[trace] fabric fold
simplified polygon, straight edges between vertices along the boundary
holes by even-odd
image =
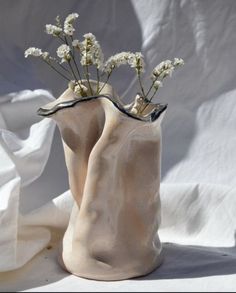
[[[0,237],[0,271],[7,271],[16,269],[22,266],[47,245],[50,240],[50,231],[46,228],[32,225],[30,222],[24,224],[24,216],[20,215],[19,207],[20,199],[22,195],[22,188],[29,185],[39,178],[44,169],[47,162],[51,147],[55,126],[53,122],[49,120],[44,120],[40,121],[33,110],[36,106],[53,100],[52,96],[49,92],[42,90],[26,91],[18,93],[10,94],[1,101],[0,110],[0,127],[1,125],[0,134],[0,226],[1,230]],[[11,120],[22,121],[13,128],[6,123]],[[28,111],[33,111],[29,115]]]

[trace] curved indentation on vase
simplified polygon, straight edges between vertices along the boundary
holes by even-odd
[[[121,112],[129,117],[140,121],[149,122],[153,122],[158,119],[161,114],[167,109],[168,104],[150,104],[155,107],[153,109],[148,115],[142,117],[134,115],[125,109],[124,106],[117,101],[111,97],[107,95],[99,95],[97,96],[93,96],[82,98],[75,99],[63,102],[61,102],[57,104],[50,109],[40,108],[37,112],[38,115],[45,117],[49,117],[59,111],[67,108],[71,108],[75,106],[80,103],[98,99],[101,98],[105,98],[112,102],[115,107]]]

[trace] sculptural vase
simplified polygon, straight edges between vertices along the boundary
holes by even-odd
[[[54,119],[59,127],[63,142],[70,187],[74,200],[74,205],[68,227],[63,239],[62,259],[67,270],[73,274],[84,278],[109,281],[126,279],[145,275],[156,269],[162,262],[161,245],[157,232],[160,223],[161,209],[159,190],[160,184],[161,156],[161,121],[168,106],[157,104],[151,104],[145,109],[142,118],[131,113],[132,104],[124,106],[111,87],[107,85],[99,95],[85,98],[76,96],[72,90],[68,88],[59,99],[39,109],[39,115]]]

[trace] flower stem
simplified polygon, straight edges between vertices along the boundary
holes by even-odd
[[[158,89],[155,89],[155,90],[153,94],[149,100],[149,101],[140,112],[141,113],[144,111],[151,102],[156,93]]]
[[[73,49],[72,47],[72,52],[71,56],[77,71],[79,78],[82,84],[82,79],[79,68],[78,66],[75,58],[74,48],[72,45]],[[73,42],[73,36],[71,36],[71,42]]]
[[[99,89],[98,94],[101,92],[108,82],[110,77],[112,73],[112,72],[113,71],[109,72],[106,80],[102,87]]]
[[[49,62],[45,60],[43,61],[48,65],[61,76],[67,80],[69,81],[71,80],[59,71]]]
[[[78,83],[78,79],[75,73],[70,60],[68,60],[68,63],[73,75],[73,77],[74,77],[76,82]]]
[[[60,66],[64,71],[71,75],[72,79],[73,78],[72,73],[58,61],[59,60],[53,59],[54,62],[56,62],[56,64]]]
[[[152,83],[152,84],[149,89],[146,95],[146,98],[148,98],[148,96],[152,89],[156,80],[155,79]]]
[[[79,77],[79,79],[83,85],[82,81],[82,79],[77,63],[75,59],[74,52],[74,47],[72,46],[73,47],[71,52],[70,55],[74,64]],[[58,36],[59,39],[64,43],[66,43],[71,49],[71,46],[70,46],[66,36],[64,36],[64,40],[62,37]],[[70,67],[73,73],[73,76],[75,76],[74,70],[71,68],[73,68],[72,65]],[[73,38],[71,35],[71,39],[73,42]],[[76,80],[78,81],[77,77]]]
[[[88,84],[88,85],[91,95],[93,95],[93,91],[90,83],[89,74],[89,70],[88,65],[83,66],[85,67],[85,74]]]
[[[96,91],[97,95],[99,93],[100,79],[99,69],[97,68],[96,67],[97,77],[97,93]]]
[[[139,82],[143,97],[144,99],[146,97],[142,83],[141,78],[140,71],[138,71],[138,78]]]
[[[149,102],[150,104],[155,95],[158,89],[155,89],[155,90],[152,96],[149,100]]]

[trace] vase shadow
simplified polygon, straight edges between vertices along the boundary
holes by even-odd
[[[236,274],[236,247],[208,247],[200,246],[180,245],[169,243],[164,243],[163,248],[163,252],[164,260],[162,266],[158,269],[152,273],[144,277],[139,278],[135,279],[140,281],[173,279],[185,279],[206,277],[213,276],[227,275]]]

